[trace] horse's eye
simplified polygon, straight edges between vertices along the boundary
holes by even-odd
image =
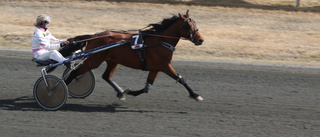
[[[187,23],[184,25],[186,29],[191,29],[191,26]]]

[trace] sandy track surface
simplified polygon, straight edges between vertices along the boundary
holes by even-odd
[[[189,9],[191,13],[191,17],[195,20],[201,34],[205,40],[202,46],[195,47],[190,41],[181,40],[177,46],[178,50],[174,53],[174,58],[193,60],[212,60],[248,62],[260,62],[278,64],[292,64],[299,65],[320,66],[320,26],[319,2],[315,2],[316,0],[303,1],[300,8],[289,6],[295,3],[293,0],[286,0],[282,1],[274,0],[270,1],[262,0],[159,0],[110,0],[106,1],[92,0],[30,0],[26,1],[20,0],[0,0],[0,18],[5,19],[0,21],[0,48],[19,49],[30,49],[30,37],[34,31],[33,23],[39,14],[48,14],[52,19],[50,30],[52,34],[58,38],[64,38],[73,37],[77,35],[92,34],[106,30],[113,29],[121,30],[140,29],[151,23],[156,23],[173,15],[183,14]],[[310,3],[315,3],[312,5],[303,5]]]
[[[46,111],[40,108],[33,98],[32,93],[33,84],[40,76],[40,70],[30,61],[31,53],[15,51],[0,51],[1,76],[0,113],[0,132],[2,137],[23,136],[27,137],[54,136],[66,137],[75,136],[104,136],[137,137],[146,136],[155,137],[184,136],[201,136],[205,137],[212,136],[283,136],[318,136],[320,132],[320,111],[319,107],[320,101],[320,69],[311,67],[307,68],[282,66],[244,64],[217,62],[174,61],[173,65],[180,74],[184,76],[191,87],[204,97],[204,102],[196,102],[187,97],[187,92],[182,85],[178,84],[163,73],[160,74],[150,92],[137,97],[128,97],[125,102],[118,101],[111,86],[102,80],[101,75],[105,67],[104,65],[94,71],[96,75],[96,87],[94,92],[88,97],[84,99],[77,99],[69,98],[66,104],[60,109],[56,111]],[[125,89],[127,88],[138,89],[142,88],[148,74],[143,71],[130,69],[120,66],[115,75],[114,80]],[[51,74],[58,76],[62,74],[64,67],[60,67]]]

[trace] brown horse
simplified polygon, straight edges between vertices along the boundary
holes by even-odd
[[[181,75],[178,74],[172,66],[171,63],[174,49],[181,37],[190,40],[196,45],[201,45],[204,40],[198,30],[194,21],[190,17],[189,11],[187,11],[185,15],[174,16],[170,18],[164,19],[161,23],[148,25],[152,28],[140,32],[142,37],[143,35],[144,47],[138,50],[132,49],[130,44],[126,44],[119,46],[100,52],[90,55],[87,60],[85,60],[82,66],[72,72],[69,77],[65,81],[68,85],[75,77],[100,66],[104,61],[107,63],[107,67],[102,77],[116,90],[118,96],[121,100],[124,99],[126,94],[136,96],[143,93],[147,93],[160,71],[166,74],[183,85],[188,90],[190,97],[198,101],[204,100],[203,98],[194,92],[193,88],[190,88]],[[148,77],[144,88],[136,91],[128,90],[125,91],[112,80],[112,76],[119,64],[135,69],[141,69],[149,71]],[[92,37],[88,42],[85,50],[89,50],[104,45],[122,40],[129,41],[133,34],[129,33],[110,31],[106,31],[93,35]]]

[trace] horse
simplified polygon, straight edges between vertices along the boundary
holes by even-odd
[[[189,40],[197,46],[202,44],[204,40],[202,36],[201,36],[194,20],[190,18],[190,13],[188,9],[185,15],[178,14],[178,16],[174,15],[170,18],[164,18],[161,22],[154,24],[149,24],[149,29],[139,31],[139,33],[142,37],[144,46],[140,49],[132,49],[130,43],[111,48],[107,50],[90,55],[88,57],[79,68],[73,70],[69,76],[64,82],[68,85],[76,77],[88,71],[99,67],[104,61],[108,64],[102,76],[103,79],[112,86],[117,93],[117,97],[121,100],[124,100],[126,95],[138,96],[143,93],[148,93],[156,78],[159,72],[163,72],[184,86],[187,90],[191,98],[197,101],[202,101],[203,99],[199,94],[195,93],[193,89],[189,86],[181,75],[177,73],[171,64],[174,50],[181,37],[182,38]],[[116,82],[112,80],[112,77],[119,64],[131,68],[149,71],[145,87],[140,90],[130,90],[132,89],[123,90]],[[122,40],[129,41],[133,34],[133,33],[114,31],[104,31],[90,36],[91,37],[87,42],[85,50],[89,50],[108,44]]]

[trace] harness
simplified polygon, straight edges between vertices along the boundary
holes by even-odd
[[[136,50],[136,53],[140,60],[140,67],[143,71],[147,71],[146,64],[147,64],[146,62],[145,53],[145,49],[146,45],[144,45],[144,41],[140,30],[139,33],[131,36],[130,40],[131,48],[134,50]]]
[[[140,30],[139,29],[139,33],[131,36],[130,40],[131,48],[134,50],[136,50],[136,53],[140,60],[140,68],[145,71],[147,71],[146,64],[147,66],[145,55],[145,49],[147,46],[148,45],[144,45],[144,42],[143,37]],[[166,42],[162,41],[160,45],[161,45],[167,48],[173,52],[174,50],[175,52],[175,47],[170,44]],[[149,34],[153,36],[156,34]],[[143,34],[146,35],[150,35],[148,34]],[[170,37],[173,38],[177,38],[175,37]],[[165,37],[169,37],[171,36],[167,36]],[[156,35],[159,36],[161,35]]]
[[[130,39],[129,41],[131,44],[131,48],[134,50],[136,50],[136,53],[140,60],[140,68],[145,71],[147,70],[146,61],[145,55],[146,55],[145,49],[147,46],[148,45],[144,45],[143,36],[141,35],[146,35],[156,37],[166,38],[175,39],[180,39],[180,37],[175,37],[162,35],[154,34],[141,34],[141,30],[145,29],[146,28],[150,26],[145,26],[147,27],[137,30],[129,30],[132,31],[138,31],[138,34],[133,34]],[[198,31],[193,20],[192,19],[188,17],[183,20],[182,23],[181,29],[184,28],[188,29],[189,28],[185,28],[189,25],[190,22],[195,28],[192,32],[187,32],[188,37],[189,35],[189,40],[192,41],[193,41],[197,31]],[[161,45],[165,47],[173,52],[177,49],[172,45],[162,40],[161,41],[159,45]],[[108,34],[110,35],[103,35],[82,40],[76,41],[76,43],[81,42],[87,41],[103,37],[108,37],[115,36],[112,34]]]
[[[161,45],[162,45],[172,51],[175,51],[177,49],[175,47],[170,44],[163,41],[162,40]]]
[[[141,69],[145,71],[147,70],[146,68],[145,49],[147,46],[148,45],[144,45],[143,36],[142,38],[141,30],[138,30],[138,34],[134,35],[132,35],[130,39],[131,47],[132,49],[136,50],[137,54],[137,55],[140,59]],[[187,32],[187,34],[189,37],[190,41],[194,41],[194,38],[198,30],[194,22],[191,18],[189,18],[189,17],[182,21],[182,24],[181,29],[184,28],[188,29],[189,23],[191,23],[194,27],[195,29],[191,32]],[[180,37],[175,37],[162,35],[154,34],[142,34],[145,35],[157,37],[167,38],[174,39],[180,39]],[[174,52],[176,48],[170,44],[161,40],[161,45],[167,48],[173,52]]]

